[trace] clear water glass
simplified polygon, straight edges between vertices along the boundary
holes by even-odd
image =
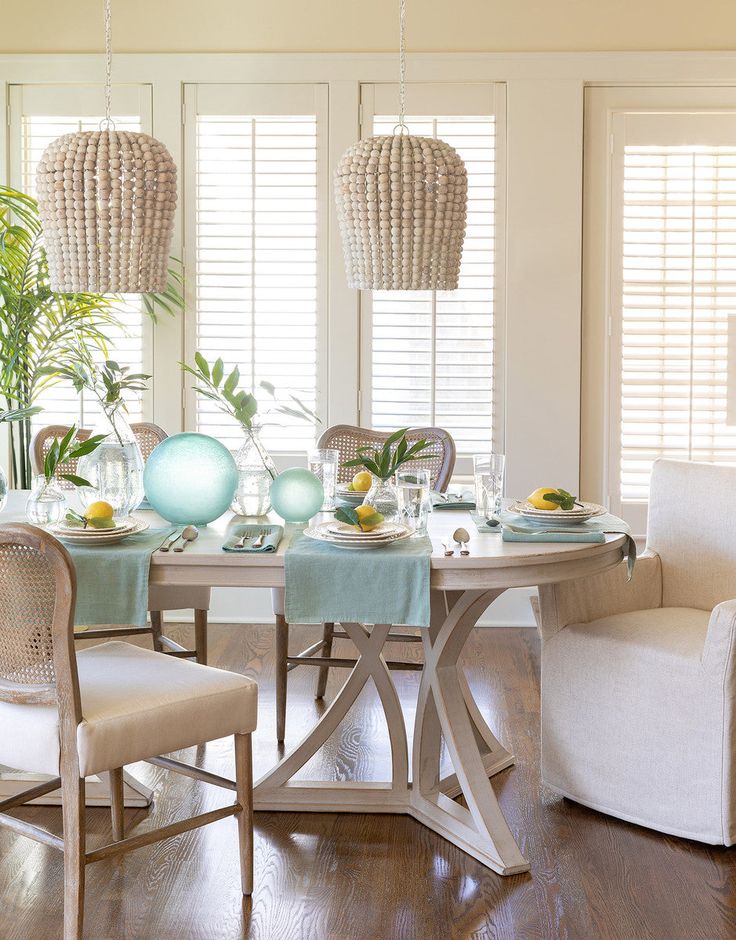
[[[500,510],[504,487],[505,455],[492,453],[485,455],[477,455],[473,456],[476,511],[480,516],[488,518],[496,514]]]
[[[329,511],[336,508],[336,486],[339,456],[339,452],[335,449],[313,449],[308,456],[308,469],[318,477],[322,483],[324,491],[324,500],[321,511]]]
[[[417,537],[427,535],[428,519],[431,508],[430,483],[429,471],[424,469],[398,470],[395,477],[398,503],[398,521],[408,526]]]

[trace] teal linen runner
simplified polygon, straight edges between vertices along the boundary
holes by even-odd
[[[82,546],[64,543],[73,560],[77,577],[77,598],[75,616],[75,625],[115,624],[145,626],[147,618],[150,557],[176,529],[172,525],[164,528],[149,529],[112,545]]]
[[[298,534],[285,552],[285,618],[291,623],[354,622],[370,624],[386,623],[428,627],[430,615],[430,571],[431,541],[426,537],[406,540],[383,548],[360,550],[346,550]]]

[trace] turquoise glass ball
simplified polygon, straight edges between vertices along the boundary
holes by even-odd
[[[287,523],[305,523],[321,509],[324,499],[324,491],[322,483],[314,473],[302,468],[292,468],[284,471],[278,475],[271,485],[271,503],[273,508]]]
[[[185,432],[168,437],[157,446],[149,457],[144,470],[144,487],[146,496],[152,508],[167,521],[180,525],[190,524],[203,526],[219,517],[230,507],[238,482],[238,472],[233,456],[223,444],[214,438],[203,434]]]

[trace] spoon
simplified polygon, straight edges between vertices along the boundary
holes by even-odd
[[[181,536],[183,542],[181,546],[175,546],[173,550],[175,552],[183,552],[187,544],[187,543],[195,541],[198,537],[199,531],[196,526],[188,525],[183,530]]]
[[[453,537],[454,541],[461,545],[461,550],[460,552],[461,556],[468,556],[470,553],[466,546],[466,545],[470,538],[470,536],[467,531],[462,527],[455,530]]]

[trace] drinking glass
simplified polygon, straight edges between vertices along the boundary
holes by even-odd
[[[308,469],[318,477],[322,483],[324,491],[324,500],[321,511],[329,511],[336,508],[336,484],[339,455],[337,449],[313,449],[308,456]]]
[[[487,518],[497,513],[500,509],[504,485],[505,455],[492,453],[485,455],[477,455],[473,456],[476,511],[480,516]]]
[[[427,534],[428,518],[431,507],[429,470],[423,469],[398,470],[395,476],[398,504],[398,521],[403,523],[413,530],[414,535],[418,537]]]

